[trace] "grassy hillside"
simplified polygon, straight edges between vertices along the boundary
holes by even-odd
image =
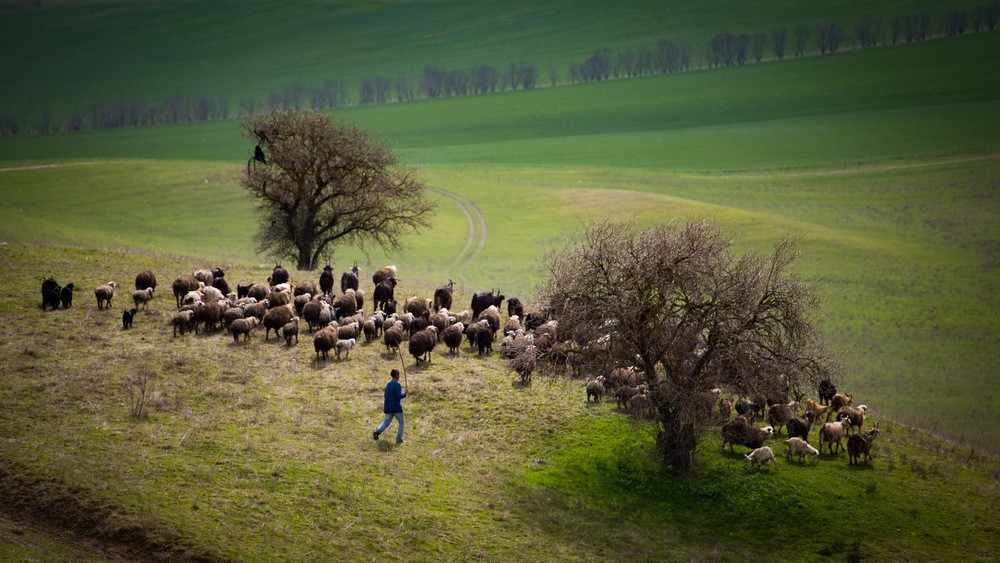
[[[0,444],[0,475],[7,507],[36,510],[82,534],[94,534],[174,559],[360,559],[375,551],[406,559],[636,560],[746,558],[813,560],[857,555],[876,560],[989,559],[997,548],[996,485],[1000,467],[996,460],[882,419],[872,464],[850,467],[845,454],[823,455],[817,464],[779,461],[778,470],[749,470],[739,453],[719,452],[718,436],[710,436],[699,449],[698,478],[678,479],[649,458],[653,437],[650,429],[619,414],[612,401],[587,406],[580,382],[538,373],[532,385],[522,388],[496,356],[480,359],[464,346],[457,358],[435,349],[432,365],[419,367],[407,356],[407,443],[399,447],[371,442],[386,372],[401,361],[378,344],[360,345],[348,361],[316,361],[308,334],[293,348],[255,333],[251,342],[236,344],[225,334],[170,336],[171,296],[158,292],[150,312],[140,314],[132,331],[120,330],[121,295],[110,311],[97,311],[87,289],[112,277],[127,283],[138,269],[149,267],[167,279],[198,264],[160,255],[11,244],[0,246],[4,262],[24,265],[0,281],[5,376],[0,384],[6,436]],[[41,312],[32,286],[52,269],[81,288],[71,309]],[[132,421],[123,378],[146,370],[156,374],[149,392],[148,419]],[[226,277],[260,279],[266,272],[236,264]],[[796,529],[776,542],[775,529]],[[773,444],[780,456],[785,448],[777,438]]]

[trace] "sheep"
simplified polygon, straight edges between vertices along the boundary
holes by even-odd
[[[342,353],[344,356],[344,360],[349,359],[349,355],[350,351],[354,346],[356,342],[356,338],[352,338],[348,339],[339,339],[336,344],[336,358],[340,361]]]
[[[500,320],[500,316],[499,309],[495,306],[492,305],[482,311],[477,318],[479,320],[486,320],[489,324],[492,332],[495,332],[501,329]]]
[[[777,464],[771,447],[767,446],[763,446],[754,449],[749,454],[745,454],[745,460],[747,464],[764,465],[772,464],[777,471]]]
[[[139,309],[133,308],[132,309],[123,311],[122,322],[123,326],[123,330],[128,330],[132,326],[135,315]]]
[[[99,310],[103,309],[105,306],[109,309],[112,305],[111,301],[114,295],[114,292],[117,285],[115,281],[109,281],[107,284],[99,286],[95,289],[95,297],[96,297]]]
[[[442,334],[442,338],[444,342],[453,356],[457,354],[463,338],[464,326],[462,322],[458,322],[447,327]]]
[[[823,415],[828,413],[829,406],[820,405],[811,399],[807,399],[806,403],[807,409],[813,413],[817,420]]]
[[[627,407],[630,401],[635,395],[645,393],[646,389],[645,383],[635,386],[621,385],[615,390],[615,394],[617,406],[620,409]]]
[[[359,287],[359,277],[358,279],[359,269],[356,261],[351,270],[347,272],[343,272],[340,281],[341,289],[342,293],[349,289],[357,290]]]
[[[789,404],[779,404],[773,405],[768,409],[767,418],[768,424],[775,428],[779,434],[781,427],[785,425],[788,420],[792,418],[792,412],[791,408],[793,403]]]
[[[548,312],[530,312],[523,315],[524,322],[523,324],[526,330],[534,330],[550,320]]]
[[[629,412],[632,417],[640,420],[646,418],[648,414],[652,411],[652,404],[647,393],[636,393],[629,399],[628,404]]]
[[[365,342],[368,343],[372,342],[377,336],[377,330],[378,332],[377,324],[374,318],[370,318],[362,325],[362,330],[365,338]]]
[[[270,305],[269,300],[265,299],[261,301],[247,305],[244,309],[244,317],[254,316],[260,321],[262,321]]]
[[[606,382],[606,378],[603,376],[598,376],[597,378],[590,380],[586,384],[586,388],[587,402],[590,402],[591,397],[593,397],[595,403],[599,403],[605,391],[604,383]]]
[[[430,364],[431,360],[431,352],[438,341],[435,327],[429,327],[426,329],[411,335],[408,348],[409,353],[415,358],[418,364],[423,360]]]
[[[179,328],[182,336],[186,330],[191,331],[194,325],[194,312],[190,310],[185,310],[183,311],[178,311],[171,320],[171,324],[173,328],[173,336],[176,337]]]
[[[52,277],[43,280],[41,292],[42,296],[42,306],[44,312],[49,305],[52,309],[57,309],[60,304],[62,289]]]
[[[337,337],[336,330],[328,328],[324,328],[314,333],[314,347],[318,361],[321,353],[324,360],[327,359],[329,350],[335,347],[338,340]]]
[[[512,298],[508,300],[508,317],[511,318],[516,317],[523,318],[524,314],[523,303],[517,298]]]
[[[227,281],[220,275],[216,275],[211,285],[211,287],[219,290],[222,294],[227,294],[231,293],[230,287]],[[220,269],[213,270],[216,274],[221,273],[225,273]]]
[[[506,334],[510,332],[515,332],[522,329],[517,315],[512,315],[505,324],[503,328],[503,333]]]
[[[234,342],[238,344],[240,335],[243,335],[244,341],[248,341],[250,337],[250,332],[260,323],[256,317],[248,317],[234,320],[227,329],[233,334]]]
[[[556,340],[558,331],[558,321],[554,320],[550,320],[535,328],[536,339],[540,338],[544,335],[548,335],[553,342]]]
[[[270,291],[266,299],[269,301],[271,307],[278,307],[292,303],[291,302],[291,295],[289,290],[274,290]]]
[[[416,296],[405,299],[403,307],[404,311],[410,313],[415,317],[420,317],[426,313],[429,316],[431,309],[431,302],[429,299]]]
[[[70,308],[72,304],[74,285],[73,283],[69,283],[58,291],[59,300],[64,308]]]
[[[336,311],[334,316],[339,319],[339,318],[356,314],[357,310],[357,303],[354,291],[349,289],[345,294],[337,299],[333,304],[333,306]]]
[[[152,298],[154,289],[151,287],[147,287],[149,288],[133,291],[132,295],[134,303],[137,308],[141,305],[142,309],[147,310],[148,308],[148,303]]]
[[[404,331],[401,322],[396,322],[393,326],[383,331],[383,340],[387,350],[387,352],[397,351],[404,338]]]
[[[466,309],[454,314],[455,322],[461,322],[467,326],[472,320],[472,315],[470,310]]]
[[[353,322],[340,326],[337,331],[338,333],[338,339],[342,340],[347,339],[354,339],[356,340],[359,335],[359,326],[357,322]]]
[[[243,307],[235,306],[231,306],[223,312],[223,325],[225,329],[228,329],[234,320],[245,318],[245,311]]]
[[[207,303],[204,302],[200,303],[195,311],[196,321],[204,323],[204,328],[207,333],[210,328],[215,328],[217,325],[222,326],[225,312],[229,307],[228,301],[223,300],[221,301],[215,301]],[[197,324],[194,331],[197,333]]]
[[[805,441],[797,437],[793,437],[786,440],[785,442],[788,447],[786,454],[789,462],[791,462],[793,455],[797,455],[800,462],[804,462],[804,458],[807,454],[813,456],[814,461],[818,461],[819,450],[815,449]]]
[[[873,441],[879,433],[879,429],[875,427],[862,434],[857,434],[852,436],[848,439],[847,448],[849,456],[849,464],[861,463],[861,456],[864,455],[866,463],[871,460],[870,448]]]
[[[272,275],[268,279],[269,283],[273,286],[289,282],[289,275],[288,271],[281,266],[278,262],[272,272]]]
[[[319,285],[323,295],[331,295],[334,284],[334,278],[332,266],[327,264],[320,275],[319,281]]]
[[[856,407],[852,406],[845,406],[839,409],[837,413],[837,421],[846,418],[850,420],[850,427],[847,432],[850,433],[850,428],[856,428],[856,432],[860,432],[860,430],[863,425],[868,408],[866,405],[863,404]]]
[[[298,343],[298,327],[299,317],[295,316],[287,323],[282,328],[282,334],[286,341],[286,346],[291,346],[293,336],[297,345]]]
[[[258,283],[253,285],[247,290],[246,297],[252,297],[260,301],[262,301],[267,298],[271,291],[271,289],[267,284]]]
[[[492,329],[488,324],[476,333],[476,346],[478,350],[478,354],[481,356],[493,351],[492,346],[494,338],[494,333]]]
[[[758,401],[752,402],[747,399],[739,399],[735,404],[735,409],[740,416],[751,412],[756,416],[763,416],[765,405],[763,401]]]
[[[316,284],[316,283],[310,280],[304,280],[295,284],[292,294],[294,298],[305,294],[312,295],[319,295],[319,289]]]
[[[303,293],[294,297],[293,301],[293,305],[297,315],[302,315],[304,307],[312,300],[312,294],[308,293]]]
[[[156,275],[151,270],[145,270],[136,275],[134,283],[135,290],[155,289],[157,285]]]
[[[398,278],[398,270],[396,266],[390,265],[375,271],[372,277],[373,283],[377,286],[383,281],[390,278]]]
[[[201,289],[202,296],[202,300],[206,302],[210,302],[219,301],[226,299],[226,297],[221,290],[213,286],[207,286]]]
[[[321,302],[320,310],[317,317],[316,324],[321,327],[329,325],[335,318],[335,309],[325,302]]]
[[[722,437],[722,449],[728,444],[732,453],[734,444],[747,447],[752,450],[762,446],[764,442],[772,437],[774,432],[772,427],[756,428],[749,423],[746,418],[737,417],[723,425],[721,433]]]
[[[810,412],[806,412],[804,415],[790,418],[786,423],[787,432],[789,437],[800,437],[808,442],[808,435],[811,428],[811,425],[814,420],[814,415]]]
[[[363,309],[365,296],[366,294],[364,290],[359,288],[359,289],[354,290],[354,294],[356,303],[357,310],[360,312]]]
[[[441,286],[435,290],[433,297],[433,308],[436,313],[441,309],[450,309],[452,305],[452,302],[454,283],[450,278],[449,283]]]
[[[290,303],[279,307],[270,308],[264,316],[262,321],[265,328],[265,340],[267,342],[270,330],[274,330],[277,338],[280,329],[294,317],[294,311]]]
[[[214,280],[214,275],[211,270],[199,269],[193,273],[193,277],[200,282],[204,283],[205,286],[211,286]]]
[[[373,308],[377,310],[382,310],[388,314],[394,312],[395,303],[394,298],[394,291],[397,281],[395,277],[390,277],[376,284],[373,294]],[[389,311],[390,303],[394,311]]]
[[[442,337],[444,331],[451,323],[449,316],[446,308],[441,308],[438,313],[433,314],[428,316],[429,323],[437,328],[438,330],[439,337]]]
[[[311,300],[303,306],[300,315],[306,322],[309,331],[312,332],[314,325],[325,326],[319,324],[319,320],[320,314],[324,307],[329,308],[329,305],[324,302],[317,297]],[[332,317],[332,311],[328,316],[327,325]]]
[[[836,444],[838,453],[843,448],[842,440],[851,424],[849,416],[837,422],[825,423],[819,428],[819,447],[820,451],[826,442],[830,454],[834,455],[833,445]]]
[[[818,392],[821,405],[829,406],[831,399],[838,393],[835,386],[830,380],[823,380],[819,383]]]
[[[611,386],[616,388],[620,386],[636,386],[640,381],[641,372],[633,366],[628,367],[622,367],[613,369],[609,375],[609,379]]]
[[[853,396],[848,394],[844,394],[836,393],[831,399],[829,403],[829,409],[827,415],[827,421],[829,421],[831,414],[836,413],[844,406],[850,406],[853,402]]]

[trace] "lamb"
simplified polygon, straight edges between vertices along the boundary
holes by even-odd
[[[397,351],[404,338],[404,330],[401,322],[397,321],[393,326],[388,329],[385,329],[383,335],[384,344],[386,345],[387,352]]]
[[[750,453],[745,455],[745,460],[747,464],[764,465],[772,464],[777,471],[777,464],[771,447],[767,446],[764,446],[753,449]]]
[[[117,286],[116,282],[111,281],[106,284],[100,286],[95,289],[95,297],[96,297],[99,310],[104,309],[104,305],[109,309],[112,305],[111,301],[114,295],[114,291]]]
[[[359,335],[359,326],[357,322],[351,322],[338,328],[338,339],[342,340],[347,339],[354,339],[356,340]]]
[[[154,289],[151,287],[147,287],[149,288],[133,291],[132,295],[134,303],[137,308],[141,305],[142,309],[147,310],[148,308],[148,303],[152,298]]]
[[[320,288],[322,291],[322,295],[331,295],[334,284],[334,278],[332,266],[327,264],[320,275],[319,282]]]
[[[398,278],[398,270],[396,266],[391,265],[379,269],[374,272],[372,277],[373,283],[377,286],[383,281],[390,278]]]
[[[850,428],[856,428],[856,432],[860,432],[860,430],[863,425],[868,408],[866,405],[863,404],[856,407],[852,406],[845,406],[839,409],[837,413],[837,420],[850,419]]]
[[[848,438],[847,448],[849,456],[849,464],[854,464],[856,460],[859,465],[863,454],[867,463],[871,460],[870,450],[872,442],[879,433],[879,429],[875,427],[862,434],[857,434]]]
[[[356,338],[351,338],[349,339],[341,339],[337,341],[336,346],[336,358],[340,361],[342,353],[344,356],[344,360],[349,359],[349,355],[350,351],[354,346],[356,342]]]
[[[245,312],[243,307],[235,306],[231,306],[223,312],[223,324],[224,328],[228,329],[234,320],[245,318]]]
[[[229,326],[229,330],[232,334],[234,338],[234,343],[238,344],[240,335],[243,335],[244,341],[248,341],[250,337],[250,332],[260,323],[256,317],[248,317],[234,320]]]
[[[244,316],[246,317],[253,316],[262,321],[270,305],[269,300],[265,299],[261,301],[247,305],[244,309]]]
[[[179,328],[182,336],[187,328],[188,332],[193,329],[194,323],[194,311],[190,310],[185,310],[183,311],[178,311],[171,320],[171,324],[173,328],[173,336],[176,337]]]
[[[851,424],[849,416],[837,422],[829,423],[824,423],[819,430],[819,448],[821,451],[825,442],[831,455],[835,453],[833,449],[834,442],[837,447],[837,454],[843,447],[842,440]]]
[[[789,437],[799,437],[807,441],[812,422],[814,421],[814,415],[810,412],[806,412],[804,415],[790,418],[786,423],[787,432]]]
[[[457,354],[463,338],[464,326],[462,322],[458,322],[448,327],[442,332],[442,338],[444,342],[453,356]]]
[[[47,306],[49,306],[53,309],[57,309],[59,307],[62,289],[54,279],[50,277],[43,280],[41,289],[42,299],[42,307],[44,312]]]
[[[722,435],[722,449],[728,444],[732,453],[734,444],[744,446],[753,449],[761,447],[766,440],[771,438],[774,432],[772,427],[768,426],[759,429],[751,425],[745,418],[737,417],[723,425],[721,433]]]
[[[811,399],[808,399],[806,402],[807,409],[813,413],[817,420],[823,415],[828,413],[829,406],[824,406],[817,403]]]
[[[438,341],[435,327],[429,327],[426,329],[411,335],[409,343],[409,352],[416,360],[419,365],[422,360],[431,363],[431,352]]]
[[[805,441],[796,437],[794,437],[784,441],[788,447],[787,452],[787,459],[791,463],[793,455],[797,455],[800,462],[804,462],[804,458],[807,454],[813,456],[814,461],[818,461],[819,450],[815,449]]]
[[[338,340],[337,337],[336,330],[328,328],[324,328],[314,333],[314,346],[318,360],[321,353],[324,360],[327,359],[329,350],[335,347]]]
[[[267,341],[270,330],[274,330],[277,338],[278,331],[294,317],[294,310],[290,304],[276,307],[269,309],[263,318],[263,324],[265,327],[265,341]]]
[[[831,414],[836,413],[844,406],[850,406],[853,402],[853,396],[851,395],[841,394],[839,393],[834,395],[830,401],[829,408],[827,415],[827,422]]]
[[[199,281],[192,276],[188,275],[183,275],[178,277],[173,281],[172,286],[173,293],[175,298],[178,309],[182,306],[182,297],[186,295],[191,291],[196,291],[199,287]]]
[[[586,385],[587,402],[589,403],[592,396],[594,397],[594,402],[599,403],[605,391],[604,383],[606,382],[606,378],[603,376],[598,376],[598,377],[587,382]]]
[[[122,318],[123,330],[128,330],[132,326],[135,314],[137,313],[137,308],[132,308],[132,309],[124,311]]]
[[[298,325],[299,317],[296,316],[282,327],[282,333],[286,341],[286,346],[290,346],[293,336],[297,345],[298,343]]]
[[[152,289],[155,290],[157,283],[156,276],[149,270],[145,270],[136,275],[134,285],[136,290]]]
[[[786,404],[785,403],[773,405],[769,408],[767,415],[767,422],[772,426],[780,433],[780,428],[786,424],[793,416],[791,408],[794,403]]]

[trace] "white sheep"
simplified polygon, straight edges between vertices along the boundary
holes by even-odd
[[[109,281],[107,284],[99,286],[95,289],[95,297],[96,297],[99,310],[105,307],[111,308],[111,303],[117,284],[113,281]]]
[[[132,295],[136,308],[148,309],[148,303],[152,298],[154,288],[150,287],[145,289],[133,291]]]
[[[225,299],[225,295],[217,287],[207,286],[202,289],[202,297],[203,301],[207,302],[211,302],[218,301]]]
[[[819,431],[819,449],[821,450],[825,442],[829,450],[830,454],[834,454],[833,447],[835,442],[837,446],[837,452],[844,448],[842,440],[851,425],[851,421],[849,416],[837,422],[830,422],[823,424]]]
[[[767,446],[762,446],[745,455],[745,459],[748,464],[754,464],[758,465],[773,464],[777,471],[777,464],[771,447]]]
[[[350,350],[355,346],[356,342],[356,338],[350,338],[348,339],[339,339],[336,344],[336,356],[338,360],[341,358],[341,354],[344,354],[344,359],[348,359],[349,357]]]
[[[788,447],[787,452],[787,459],[791,463],[793,455],[797,455],[800,462],[804,461],[804,458],[807,454],[813,456],[814,460],[818,461],[819,450],[818,450],[810,445],[805,441],[798,437],[794,437],[784,441]]]

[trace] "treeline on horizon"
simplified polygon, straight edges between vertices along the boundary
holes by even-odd
[[[170,94],[159,104],[140,101],[91,103],[86,109],[59,120],[49,108],[33,115],[28,107],[19,113],[0,112],[0,136],[186,123],[225,119],[232,115],[253,116],[269,107],[321,110],[348,106],[410,101],[420,97],[431,98],[473,95],[520,89],[529,90],[539,86],[542,74],[534,63],[512,62],[503,69],[484,64],[468,69],[447,69],[431,65],[425,67],[419,80],[405,75],[394,79],[383,76],[367,76],[361,79],[356,99],[351,97],[347,83],[331,80],[309,87],[292,84],[258,99],[251,96],[239,99],[235,108],[225,96]],[[931,37],[932,17],[928,11],[888,19],[888,24],[873,16],[866,16],[854,26],[852,35],[837,23],[774,28],[770,33],[716,33],[696,54],[688,44],[662,40],[653,49],[641,48],[630,51],[599,50],[582,62],[568,65],[568,82],[572,84],[680,72],[696,68],[693,57],[700,56],[701,66],[711,68],[761,62],[769,48],[772,60],[783,60],[789,54],[797,58],[814,52],[822,55],[838,53],[852,39],[856,47],[864,49],[923,41]],[[955,10],[946,13],[939,23],[941,35],[952,36],[996,30],[1000,19],[1000,2],[992,1],[971,11]],[[545,70],[550,86],[559,84],[559,69],[552,64]]]

